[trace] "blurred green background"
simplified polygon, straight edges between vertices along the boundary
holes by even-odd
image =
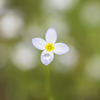
[[[64,55],[60,56],[55,55],[53,62],[49,65],[50,69],[51,87],[55,100],[100,100],[100,0],[0,0],[0,100],[47,100],[46,97],[44,66],[40,60],[40,56],[42,51],[35,49],[31,42],[33,38],[37,37],[44,38],[46,32],[50,27],[54,28],[57,32],[58,38],[57,42],[62,42],[67,44],[70,48],[70,52]]]

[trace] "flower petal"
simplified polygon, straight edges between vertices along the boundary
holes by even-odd
[[[44,50],[46,45],[46,41],[41,38],[33,38],[32,41],[33,45],[38,49],[40,50]]]
[[[52,61],[54,59],[54,55],[53,52],[49,52],[45,50],[44,50],[41,55],[41,62],[45,65],[49,65]]]
[[[69,51],[69,47],[65,44],[63,43],[57,43],[54,45],[55,49],[53,52],[56,54],[61,55],[67,53]]]
[[[56,32],[53,28],[49,28],[46,33],[45,38],[48,43],[55,43],[57,39],[57,33]]]

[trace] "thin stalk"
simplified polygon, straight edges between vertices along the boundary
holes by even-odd
[[[46,87],[47,99],[48,100],[53,100],[52,93],[51,92],[50,81],[50,77],[49,66],[45,66],[45,75]]]

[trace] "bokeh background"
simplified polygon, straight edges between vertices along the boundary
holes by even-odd
[[[100,0],[0,0],[0,100],[47,100],[46,97],[44,69],[45,66],[41,63],[40,59],[41,51],[35,49],[31,42],[33,38],[37,37],[44,38],[46,32],[50,27],[54,28],[57,32],[58,38],[57,42],[63,42],[67,44],[70,48],[70,52],[64,55],[59,56],[55,55],[55,58],[51,64],[49,65],[50,69],[51,87],[55,100],[100,100]]]

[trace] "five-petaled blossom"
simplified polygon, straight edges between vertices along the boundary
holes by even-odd
[[[32,41],[33,44],[36,48],[40,50],[44,50],[41,55],[41,60],[44,65],[49,65],[52,61],[54,58],[54,53],[58,55],[61,55],[67,53],[69,50],[69,48],[66,44],[62,43],[55,43],[57,39],[57,35],[56,31],[52,28],[49,28],[46,33],[45,37],[46,41],[44,39],[40,38],[33,38]]]

